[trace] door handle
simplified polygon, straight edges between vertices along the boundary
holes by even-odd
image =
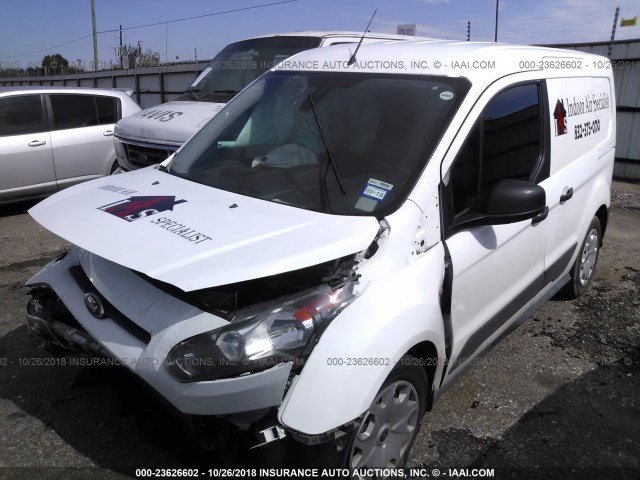
[[[535,225],[543,221],[547,218],[549,211],[549,207],[545,206],[544,210],[539,214],[532,219],[532,225]]]
[[[112,130],[108,130],[103,133],[104,136],[112,136],[114,135],[114,131]]]
[[[560,198],[560,202],[561,204],[567,201],[572,198],[573,194],[573,188],[569,188],[566,192],[566,193],[561,195]]]
[[[34,140],[28,143],[29,148],[30,147],[36,147],[41,146],[47,144],[45,143],[47,142],[38,140]]]

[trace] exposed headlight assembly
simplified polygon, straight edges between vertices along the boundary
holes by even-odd
[[[357,277],[334,288],[324,285],[298,294],[259,304],[235,312],[229,325],[219,329],[192,337],[175,346],[168,354],[165,365],[169,373],[179,382],[190,382],[212,380],[239,375],[243,373],[260,371],[308,355],[321,332],[339,313],[355,299],[354,287],[357,282]]]

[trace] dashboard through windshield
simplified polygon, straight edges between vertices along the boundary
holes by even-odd
[[[176,155],[168,173],[219,189],[306,209],[341,215],[385,215],[398,208],[411,190],[469,87],[465,79],[427,76],[339,72],[275,71],[267,73],[240,94],[190,140]]]

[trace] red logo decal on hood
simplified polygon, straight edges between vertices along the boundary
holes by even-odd
[[[166,211],[173,211],[173,206],[187,202],[187,200],[175,200],[176,196],[133,196],[126,199],[99,207],[98,209],[106,212],[130,222]]]

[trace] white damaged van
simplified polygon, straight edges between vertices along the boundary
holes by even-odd
[[[573,298],[589,288],[607,224],[615,142],[615,101],[612,72],[606,59],[579,52],[502,44],[438,41],[364,43],[355,56],[350,44],[303,52],[254,81],[164,164],[85,183],[60,192],[29,210],[37,222],[75,245],[27,282],[31,289],[26,323],[39,342],[116,358],[194,422],[194,429],[202,435],[209,425],[230,425],[257,430],[256,444],[286,438],[318,449],[317,462],[355,468],[404,466],[425,410],[485,351],[562,289]]]
[[[297,32],[260,36],[231,43],[218,53],[184,93],[174,101],[145,109],[137,114],[124,118],[116,124],[114,140],[120,171],[128,171],[160,163],[173,153],[222,109],[224,105],[261,74],[297,53],[318,47],[341,44],[352,44],[352,50],[360,41],[363,34],[355,32]],[[384,41],[413,41],[418,37],[368,32],[363,42]]]

